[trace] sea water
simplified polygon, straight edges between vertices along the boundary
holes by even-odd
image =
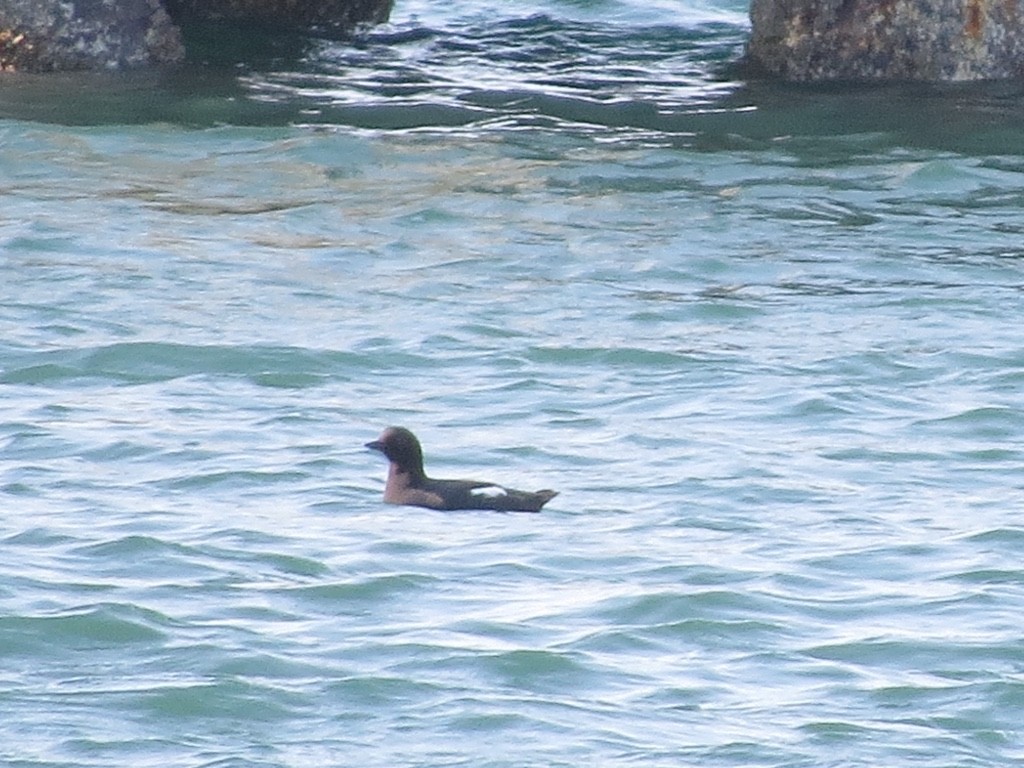
[[[0,84],[0,763],[10,766],[802,766],[1009,766],[1024,760],[1024,522],[1024,260],[1024,129],[1017,85],[790,87],[757,79],[737,66],[748,31],[745,5],[731,0],[486,3],[398,0],[391,23],[345,40],[283,40],[246,56],[214,46],[178,72],[9,77]],[[384,462],[362,446],[392,423],[412,428],[424,443],[429,473],[561,491],[540,515],[434,511],[383,505]]]

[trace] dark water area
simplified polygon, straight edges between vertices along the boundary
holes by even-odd
[[[572,133],[604,139],[646,141],[706,150],[764,148],[768,142],[808,137],[813,145],[830,137],[858,136],[865,145],[886,144],[968,153],[1011,154],[1022,148],[1023,88],[1019,83],[924,84],[920,83],[791,85],[768,79],[746,67],[743,57],[747,30],[741,19],[700,21],[691,27],[672,24],[635,25],[537,14],[523,17],[459,20],[445,28],[402,19],[394,25],[365,30],[341,41],[224,27],[190,38],[191,63],[172,71],[7,77],[0,100],[0,116],[72,125],[168,123],[185,127],[302,125],[389,131],[451,131],[470,134],[519,130]]]

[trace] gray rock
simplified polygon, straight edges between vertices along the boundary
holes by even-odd
[[[748,60],[771,74],[793,81],[862,80],[904,80],[955,81],[1018,78],[1024,73],[1024,11],[1019,0],[752,0],[750,13],[753,27],[748,49]]]
[[[56,0],[6,0],[0,4],[0,70],[50,71],[129,67],[177,62],[183,58],[184,52],[179,31],[166,12],[159,0],[77,0],[73,2],[60,2]]]
[[[388,20],[393,0],[166,0],[166,8],[163,0],[0,0],[0,71],[45,71],[128,68],[181,62],[185,54],[178,22],[224,21],[261,24],[276,29],[303,29],[316,28],[333,31],[347,31],[361,23],[378,23]]]

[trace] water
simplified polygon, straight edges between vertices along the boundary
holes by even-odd
[[[542,2],[500,5],[400,2],[392,24],[347,42],[283,43],[235,65],[228,54],[174,75],[20,77],[0,83],[0,260],[0,521],[0,763],[12,766],[977,766],[1016,765],[1024,756],[1019,714],[1024,695],[1022,461],[1024,357],[1021,345],[1024,135],[1016,86],[792,88],[751,80],[732,66],[746,38],[745,7],[736,3]],[[442,513],[382,505],[383,463],[361,447],[389,423],[420,433],[432,472],[562,491],[541,515]]]

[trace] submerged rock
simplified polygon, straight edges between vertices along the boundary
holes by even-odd
[[[212,21],[227,21],[287,28],[318,28],[345,31],[363,23],[384,23],[389,17],[393,0],[165,0],[169,12],[176,20],[193,22]]]
[[[76,0],[0,0],[0,71],[44,71],[126,68],[177,63],[185,57],[185,51],[178,23],[230,22],[290,30],[316,28],[321,30],[346,31],[361,23],[378,23],[388,20],[393,0]]]
[[[753,27],[748,49],[748,59],[771,74],[793,81],[859,80],[908,80],[953,81],[1017,78],[1024,74],[1024,11],[1019,0],[752,0],[750,13]]]

